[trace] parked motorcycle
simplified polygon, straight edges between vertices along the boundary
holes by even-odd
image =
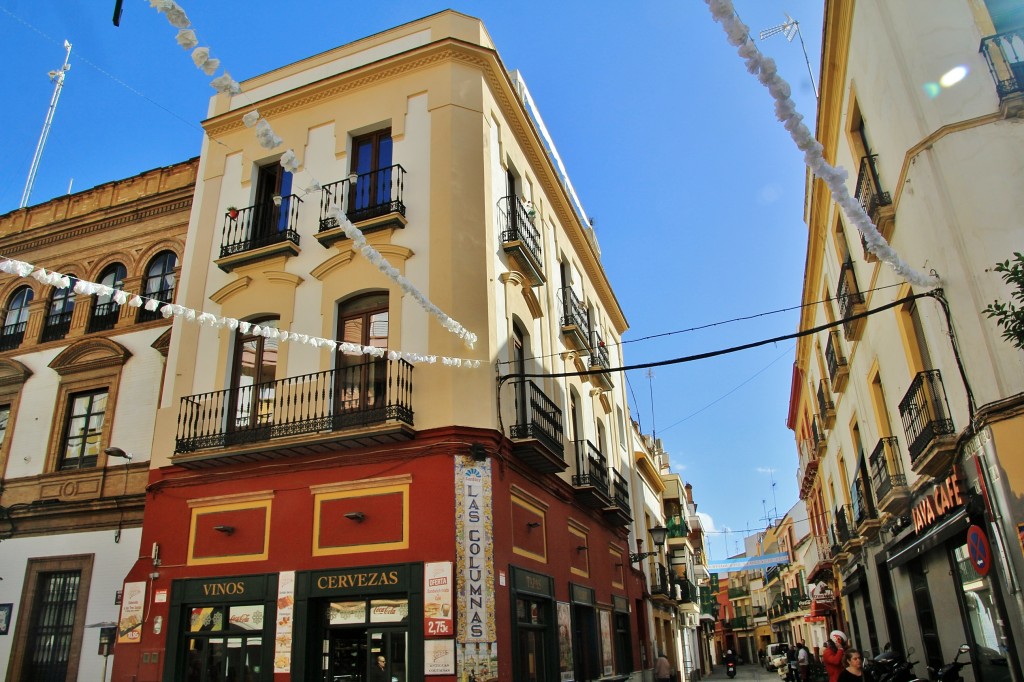
[[[865,663],[865,671],[874,682],[912,682],[917,678],[912,668],[918,663],[905,658],[891,650],[887,650]],[[913,654],[913,648],[907,654]]]
[[[968,664],[965,662],[959,662],[959,657],[970,652],[970,646],[967,644],[962,644],[952,662],[943,666],[937,670],[929,665],[928,670],[930,679],[939,682],[962,682],[962,678],[959,672]]]
[[[734,678],[736,674],[736,664],[731,661],[727,663],[726,668],[727,668],[726,673],[729,678]]]

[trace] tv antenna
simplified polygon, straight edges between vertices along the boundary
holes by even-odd
[[[42,131],[37,145],[19,207],[23,208],[27,206],[32,190],[41,157],[53,120],[56,108],[66,75],[70,68],[69,62],[72,45],[65,39],[66,56],[63,66],[58,70],[50,71],[48,75],[55,86]]]
[[[649,368],[645,371],[645,375],[648,379],[649,385],[649,391],[652,414],[652,439],[654,442],[656,449],[657,447],[656,426],[655,417],[653,391],[653,379],[655,375],[653,369]]]
[[[764,40],[780,33],[784,35],[788,42],[792,42],[794,37],[798,37],[802,48],[815,97],[818,98],[818,93],[813,74],[806,47],[799,28],[799,22],[786,13],[786,22],[761,31],[759,34],[759,39]]]

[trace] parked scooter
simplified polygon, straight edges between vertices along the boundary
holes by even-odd
[[[939,682],[962,682],[962,678],[959,672],[968,664],[965,662],[959,662],[959,657],[970,652],[970,646],[967,644],[962,644],[952,662],[943,666],[937,670],[929,665],[928,670],[930,679]]]
[[[917,662],[901,656],[893,650],[887,650],[865,663],[865,671],[874,682],[912,682],[917,679],[913,669]],[[908,655],[913,653],[913,649],[908,651]]]
[[[734,678],[736,674],[736,665],[734,661],[729,661],[726,665],[726,673],[729,678]]]

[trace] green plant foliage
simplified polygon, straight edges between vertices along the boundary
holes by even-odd
[[[1015,289],[1011,292],[1011,301],[1003,303],[997,299],[981,311],[990,318],[994,318],[1001,329],[1003,338],[1018,348],[1024,350],[1024,256],[1019,252],[1014,252],[1014,259],[995,264],[994,271],[1000,273],[1004,281]]]

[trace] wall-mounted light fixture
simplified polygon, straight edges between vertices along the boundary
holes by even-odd
[[[133,460],[133,456],[129,453],[118,447],[112,446],[105,449],[104,452],[108,457],[113,457],[122,458],[129,461]]]
[[[361,523],[365,518],[365,514],[360,511],[355,511],[353,512],[349,512],[344,514],[345,518],[354,521]]]
[[[470,453],[473,459],[477,461],[485,461],[488,454],[484,445],[480,443],[474,443],[470,445]]]
[[[234,526],[226,525],[217,525],[213,527],[214,530],[227,535],[232,535],[235,531]]]
[[[535,522],[529,522],[526,524],[528,529],[532,529],[541,526],[540,522],[533,521]]]
[[[577,553],[584,552],[582,551],[587,551],[588,549],[587,545],[578,545],[576,549]]]
[[[668,529],[662,526],[657,526],[648,530],[653,542],[657,549],[653,551],[645,552],[630,553],[629,557],[630,563],[636,563],[648,557],[658,555],[660,548],[664,546],[668,533]]]

